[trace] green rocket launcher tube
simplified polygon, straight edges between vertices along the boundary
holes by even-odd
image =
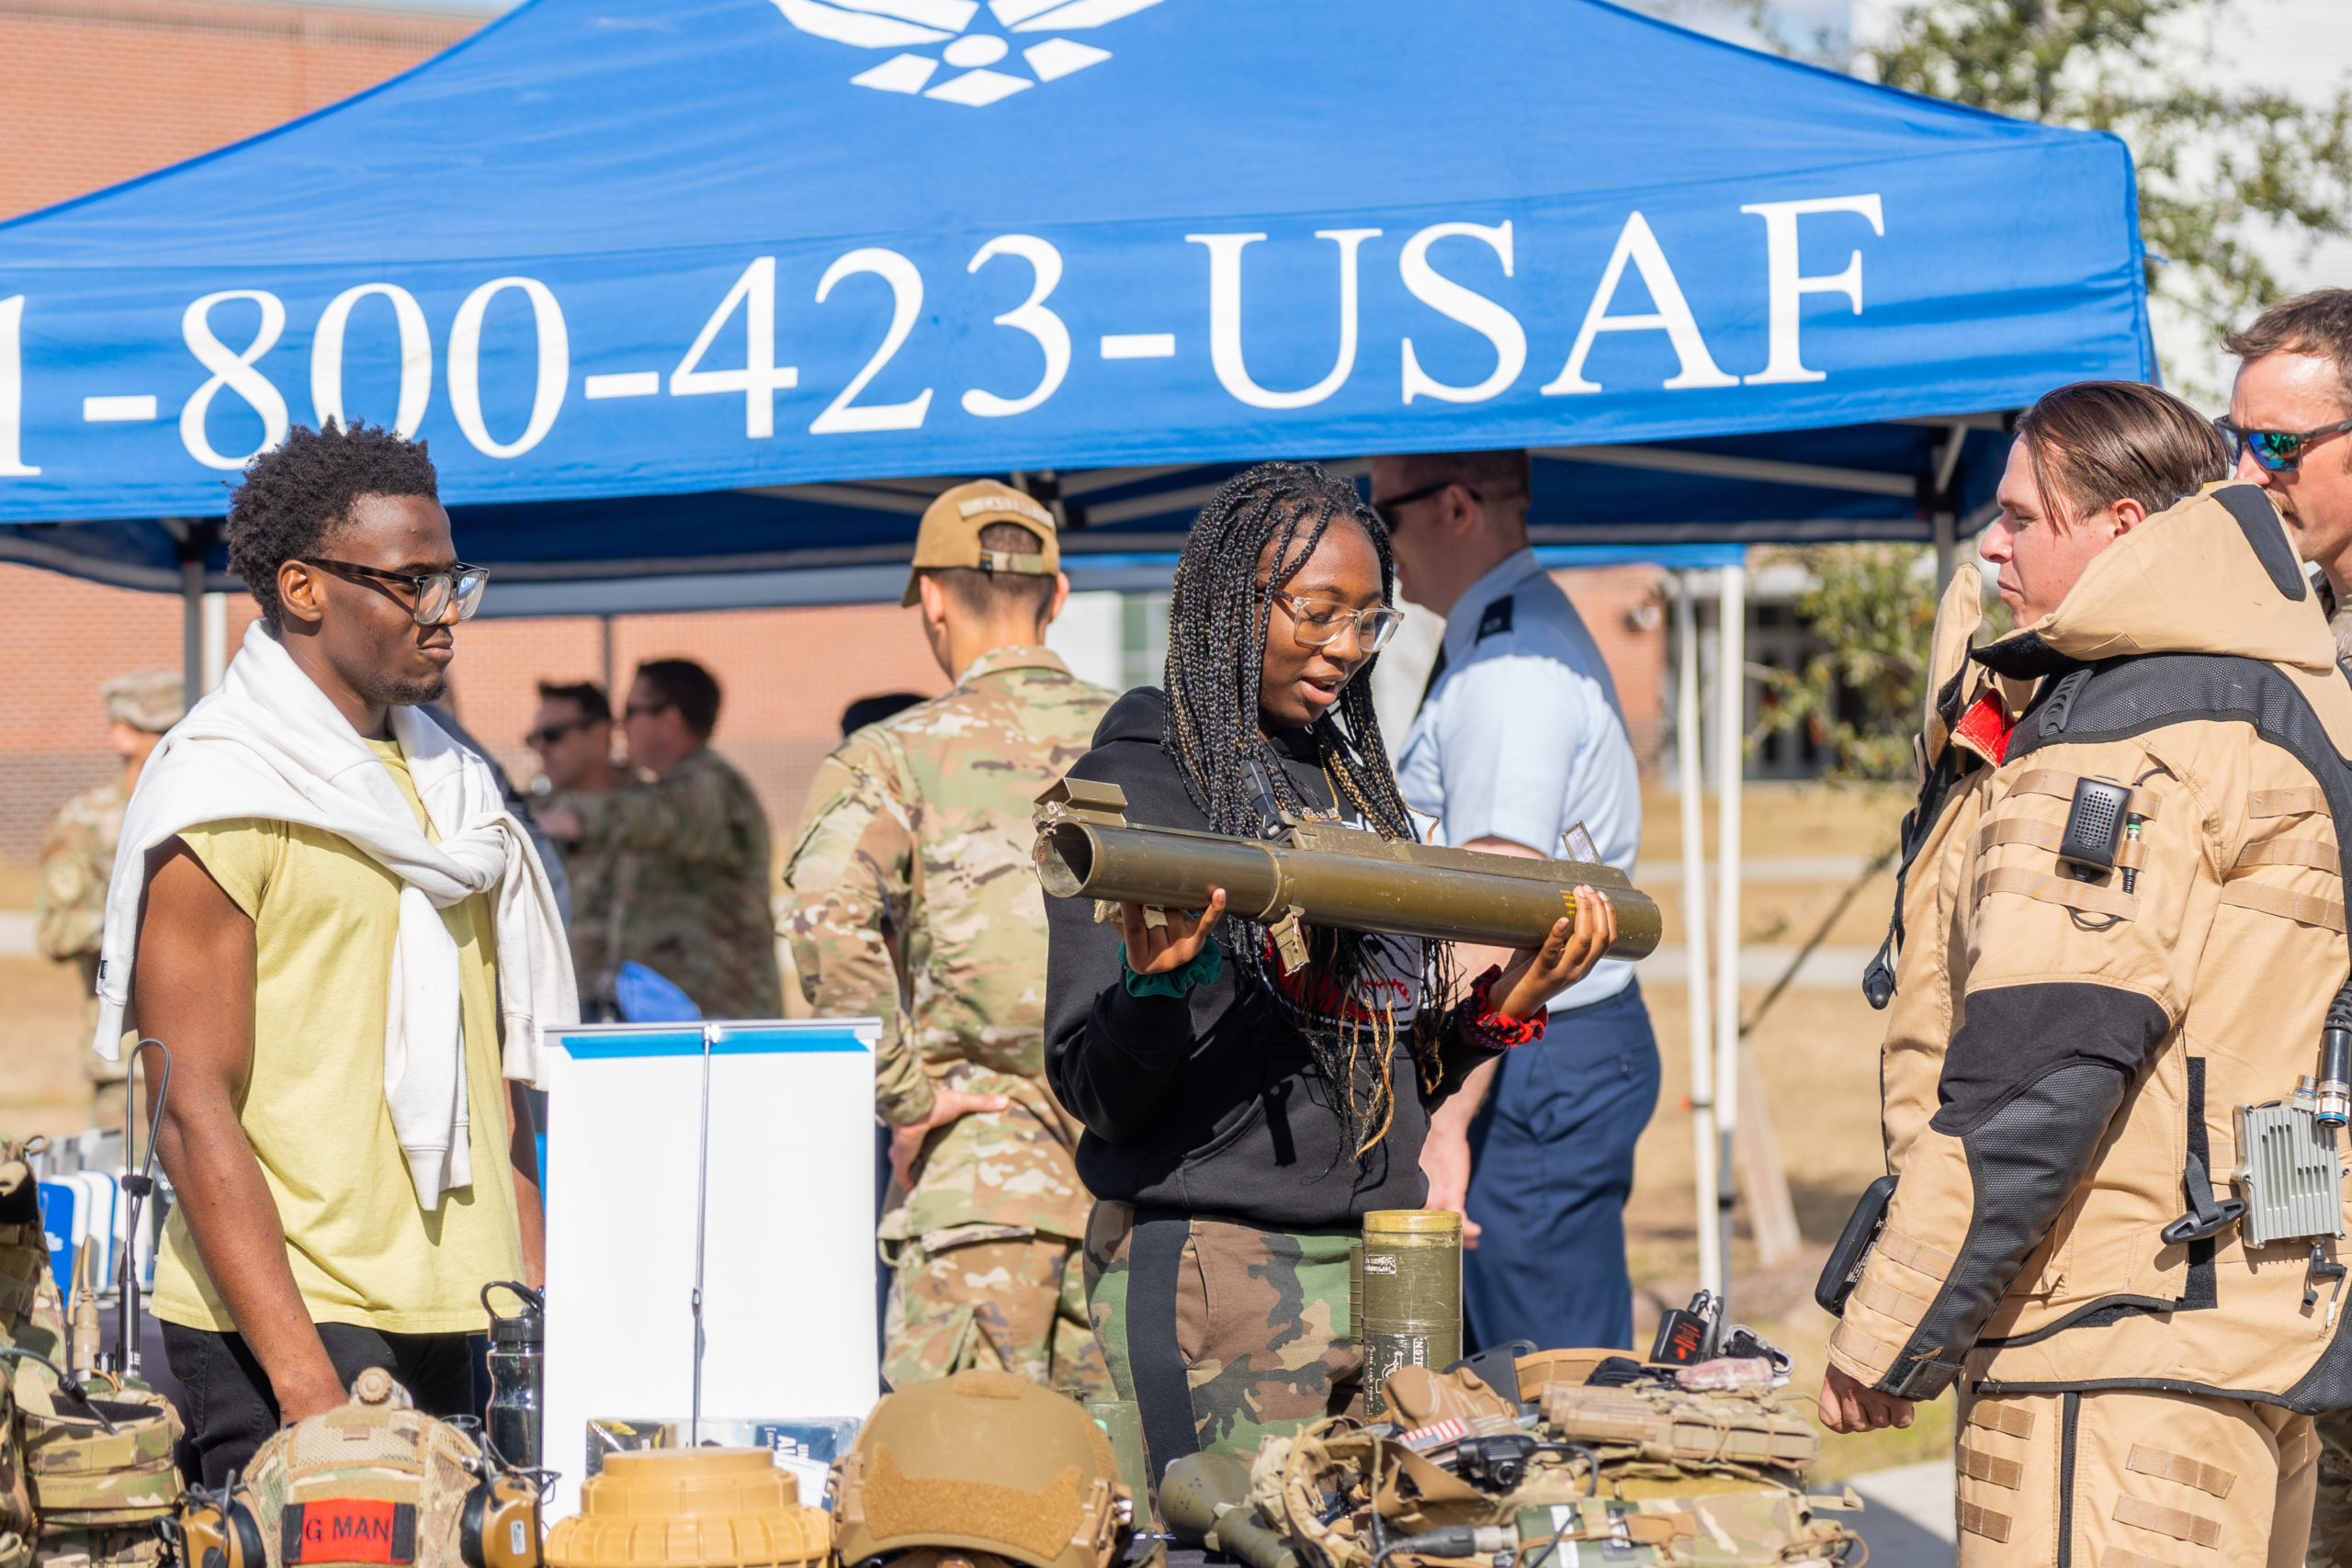
[[[1292,821],[1283,838],[1263,841],[1212,833],[1127,825],[1124,793],[1113,784],[1066,778],[1039,797],[1034,860],[1042,886],[1050,896],[1186,909],[1204,908],[1213,887],[1226,890],[1228,912],[1273,929],[1279,942],[1302,925],[1522,948],[1539,944],[1557,919],[1575,916],[1575,887],[1587,885],[1607,894],[1617,916],[1618,939],[1608,955],[1628,960],[1647,957],[1661,939],[1657,905],[1611,866],[1405,843],[1328,823]]]

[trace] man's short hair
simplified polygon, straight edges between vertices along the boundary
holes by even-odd
[[[1530,457],[1524,449],[1403,455],[1395,459],[1400,465],[1400,483],[1408,491],[1447,482],[1459,483],[1476,493],[1483,502],[1490,502],[1529,496],[1532,490]]]
[[[541,701],[566,701],[578,707],[583,719],[589,722],[611,722],[612,713],[607,696],[603,688],[593,682],[554,682],[539,681],[537,689]]]
[[[922,574],[937,581],[966,613],[989,619],[1023,614],[1033,622],[1044,622],[1058,581],[1055,576],[1001,573],[968,568],[928,568]],[[1015,555],[1038,553],[1038,536],[1030,529],[1014,523],[995,523],[982,528],[978,538],[982,550]]]
[[[2282,351],[2327,358],[2335,367],[2341,400],[2352,408],[2352,288],[2322,288],[2297,296],[2267,308],[2245,329],[2227,333],[2222,341],[2228,353],[2251,362]]]
[[[390,431],[361,424],[343,428],[331,419],[318,431],[296,424],[279,446],[256,457],[245,468],[241,484],[232,494],[227,529],[230,562],[274,627],[281,622],[277,574],[285,562],[316,554],[347,520],[357,499],[372,495],[437,499],[437,477],[424,441],[409,441]]]
[[[691,732],[699,739],[707,740],[714,730],[721,704],[721,690],[714,677],[699,664],[681,658],[646,661],[638,667],[636,680],[650,683],[667,704],[676,709]]]
[[[2165,510],[2232,471],[2228,452],[2215,426],[2183,401],[2160,389],[2134,381],[2086,381],[2057,389],[2036,401],[2018,421],[2017,435],[2027,443],[2036,481],[2053,522],[2064,526],[2122,499],[2135,500],[2150,515]]]

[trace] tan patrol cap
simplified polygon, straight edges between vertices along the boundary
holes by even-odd
[[[109,722],[122,722],[144,733],[162,734],[177,723],[184,714],[183,679],[177,672],[156,671],[116,677],[103,684],[102,693]]]
[[[1052,576],[1058,571],[1058,546],[1054,514],[1043,504],[1008,485],[983,479],[958,485],[942,493],[923,513],[902,606],[917,604],[919,573],[925,569],[967,569],[1017,575]],[[1037,537],[1040,547],[1035,554],[983,550],[979,539],[982,529],[1004,522],[1023,526]]]

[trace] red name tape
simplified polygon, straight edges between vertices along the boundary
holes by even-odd
[[[282,1558],[288,1564],[354,1563],[403,1565],[415,1562],[414,1506],[375,1499],[331,1499],[287,1506],[281,1531]]]

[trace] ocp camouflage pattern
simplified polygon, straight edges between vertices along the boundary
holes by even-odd
[[[623,961],[641,963],[682,987],[707,1019],[773,1019],[783,1011],[769,889],[772,869],[770,827],[755,793],[744,776],[706,745],[658,782],[628,784],[606,794],[560,793],[548,801],[574,810],[583,825],[582,837],[564,856],[573,892],[572,948],[583,1008],[609,998],[613,975]]]
[[[51,959],[75,964],[80,972],[85,1000],[84,1038],[96,1029],[97,1010],[96,982],[107,895],[128,796],[115,779],[74,795],[52,816],[43,838],[36,891],[35,938],[38,950]],[[129,1062],[109,1063],[91,1051],[82,1052],[83,1077],[96,1086],[98,1124],[110,1124],[119,1120],[119,1093],[106,1087],[120,1083],[128,1076]]]
[[[888,1309],[883,1376],[894,1387],[971,1370],[1007,1371],[1082,1398],[1105,1396],[1110,1379],[1088,1318],[1082,1287],[1082,1258],[1077,1242],[1007,1227],[971,1226],[901,1244],[896,1259],[897,1280]]]
[[[1074,1241],[1082,1236],[1090,1201],[1074,1168],[1076,1128],[1044,1084],[1043,1032],[1046,943],[1045,899],[1031,865],[1033,799],[1086,751],[1112,694],[1075,679],[1057,656],[1041,648],[1001,648],[981,658],[949,693],[858,731],[819,767],[786,874],[794,957],[808,1003],[821,1016],[875,1015],[885,1021],[876,1055],[878,1111],[895,1125],[920,1122],[933,1109],[934,1086],[1010,1098],[1005,1111],[967,1115],[931,1136],[905,1205],[885,1223],[885,1238],[905,1242],[969,1225],[1009,1225]],[[895,941],[907,982],[904,996],[890,948]]]

